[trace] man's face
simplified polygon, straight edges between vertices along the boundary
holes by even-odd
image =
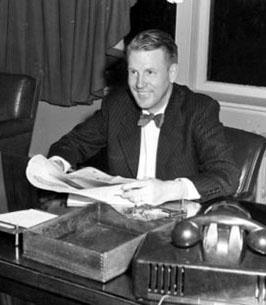
[[[128,84],[137,104],[142,108],[154,113],[167,103],[172,89],[172,83],[174,82],[176,75],[176,64],[171,65],[168,61],[163,49],[156,49],[148,51],[143,50],[137,51],[134,50],[129,53],[128,60]]]

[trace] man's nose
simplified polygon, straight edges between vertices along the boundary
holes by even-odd
[[[138,88],[143,88],[145,85],[146,84],[144,76],[140,75],[139,75],[137,79],[136,86]]]

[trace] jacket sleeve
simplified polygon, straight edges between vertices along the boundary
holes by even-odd
[[[90,117],[83,122],[74,127],[70,132],[65,135],[55,143],[51,145],[48,153],[48,157],[55,156],[60,156],[71,164],[72,168],[76,168],[78,164],[82,164],[83,163],[98,153],[102,148],[106,146],[106,136],[107,132],[106,129],[108,117],[107,111],[105,111],[105,107],[103,107],[97,111]]]
[[[201,196],[201,201],[206,201],[216,197],[225,196],[234,194],[238,186],[239,182],[240,171],[233,159],[232,147],[225,137],[224,128],[222,124],[219,120],[219,105],[216,101],[212,101],[207,107],[202,107],[194,119],[193,124],[194,124],[193,133],[194,142],[198,153],[199,163],[199,174],[189,178],[194,184]]]

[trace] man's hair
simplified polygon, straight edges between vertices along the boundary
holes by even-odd
[[[149,29],[151,30],[146,30],[141,32],[134,37],[128,45],[126,50],[127,56],[128,57],[131,51],[138,51],[142,50],[147,51],[158,49],[162,49],[164,50],[166,55],[168,55],[168,58],[171,63],[177,63],[178,59],[178,53],[177,46],[174,40],[171,36],[171,35],[163,31],[155,29]]]

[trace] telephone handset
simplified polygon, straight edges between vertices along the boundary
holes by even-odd
[[[240,261],[242,256],[242,251],[244,247],[244,241],[248,245],[250,249],[261,254],[266,255],[266,227],[255,220],[252,220],[248,212],[236,204],[224,203],[215,204],[206,210],[205,214],[200,215],[188,218],[180,222],[177,222],[172,232],[172,241],[175,246],[183,248],[190,248],[202,240],[203,253],[206,260],[214,262],[218,261],[223,262],[235,263]]]

